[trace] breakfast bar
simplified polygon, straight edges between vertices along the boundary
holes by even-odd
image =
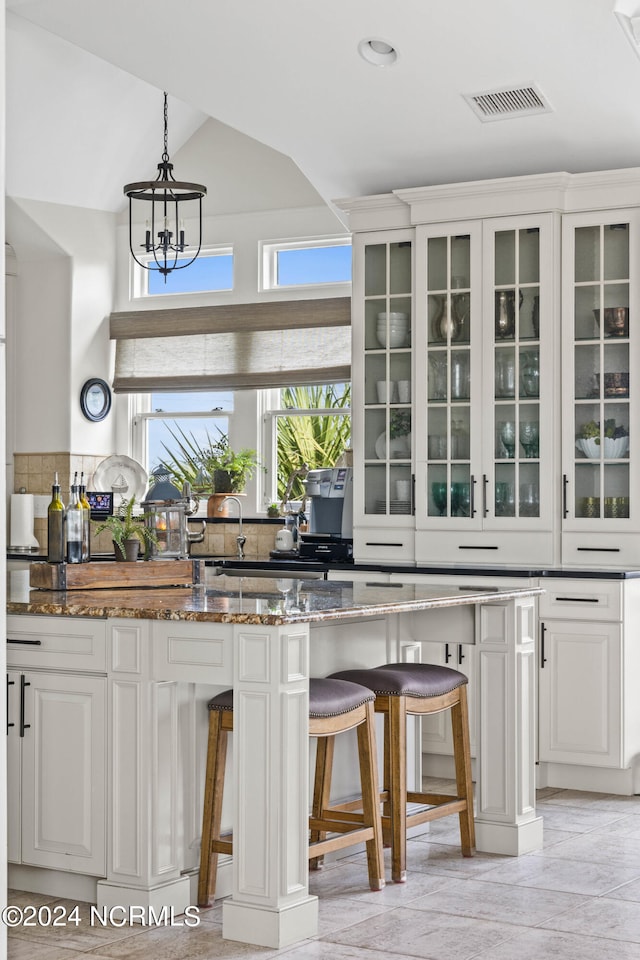
[[[86,640],[84,657],[98,651],[95,670],[106,675],[106,865],[96,884],[97,905],[169,905],[179,912],[194,902],[192,880],[178,850],[189,805],[180,802],[193,745],[184,734],[184,719],[203,711],[203,685],[234,688],[233,808],[234,854],[227,867],[232,879],[223,906],[223,937],[277,948],[318,934],[317,899],[309,895],[306,838],[308,810],[308,679],[347,667],[420,660],[422,641],[459,639],[441,635],[454,608],[470,608],[479,669],[476,829],[477,849],[517,856],[542,846],[542,822],[535,809],[535,652],[537,587],[511,588],[446,586],[217,576],[194,587],[58,591],[34,590],[9,598],[8,665],[65,669],[64,624],[85,625],[87,638],[96,624],[102,632],[96,641]]]

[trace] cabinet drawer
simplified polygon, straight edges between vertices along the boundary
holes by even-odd
[[[76,671],[106,673],[106,620],[58,616],[52,617],[10,615],[7,619],[7,665],[11,667],[37,667],[54,669],[58,671]]]
[[[572,533],[564,532],[562,536],[562,565],[577,565],[592,569],[609,568],[620,569],[637,567],[640,559],[640,554],[637,533],[598,533],[596,537],[593,533]]]
[[[181,681],[206,684],[231,686],[233,679],[232,641],[233,625],[214,622],[155,622],[151,625],[153,677],[156,681]]]
[[[366,562],[370,561],[381,562],[393,561],[403,563],[413,563],[414,555],[415,531],[411,529],[380,527],[361,527],[354,529],[354,557],[357,562]]]
[[[540,585],[546,590],[539,600],[539,614],[541,618],[547,617],[599,621],[620,621],[622,617],[622,585],[620,581],[609,581],[578,579],[549,579],[541,578]]]
[[[458,530],[446,531],[431,531],[419,530],[416,535],[416,563],[446,563],[500,566],[507,564],[516,566],[543,567],[551,563],[553,559],[553,540],[551,532],[524,532],[520,538],[500,531],[478,531],[462,532]],[[526,542],[526,550],[522,547]]]

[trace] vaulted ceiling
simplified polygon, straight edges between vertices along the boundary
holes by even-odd
[[[170,93],[171,153],[185,143],[204,122],[213,117],[221,140],[243,137],[259,151],[268,148],[291,160],[292,178],[299,171],[325,200],[389,191],[393,188],[561,170],[575,172],[633,166],[640,164],[640,59],[632,35],[640,0],[481,0],[325,0],[313,5],[306,0],[89,0],[7,0],[7,185],[9,194],[115,210],[122,206],[122,183],[153,174],[161,151],[161,93]],[[464,96],[519,87],[534,87],[549,105],[547,112],[482,123]],[[397,62],[385,67],[373,66],[358,55],[359,42],[372,39],[385,41],[397,50]],[[251,173],[253,188],[259,190],[259,162]]]

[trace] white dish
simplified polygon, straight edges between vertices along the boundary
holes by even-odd
[[[122,501],[126,501],[133,497],[139,502],[143,499],[147,489],[148,481],[148,476],[142,465],[128,456],[120,455],[113,455],[105,459],[97,466],[93,476],[93,489],[100,491],[112,491],[114,495],[114,512],[116,512]]]
[[[411,453],[410,442],[410,438],[406,436],[402,436],[389,439],[388,443],[389,449],[388,459],[408,459]],[[381,433],[378,437],[375,443],[375,452],[377,457],[382,460],[387,458],[387,437],[386,433]]]
[[[388,321],[392,323],[406,325],[408,318],[408,314],[401,312],[382,312],[377,314],[377,320],[382,323],[386,323]]]

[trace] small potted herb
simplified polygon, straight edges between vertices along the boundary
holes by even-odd
[[[141,545],[145,548],[145,555],[157,540],[155,531],[145,525],[144,518],[134,516],[135,496],[129,500],[122,503],[117,514],[108,517],[99,523],[94,532],[96,536],[106,530],[110,531],[114,547],[115,558],[119,561],[137,561]]]

